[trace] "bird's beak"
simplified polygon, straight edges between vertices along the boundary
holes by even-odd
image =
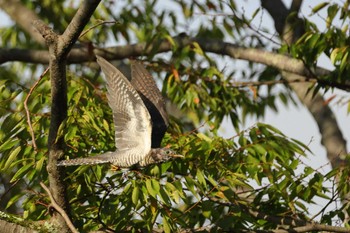
[[[177,158],[184,158],[184,156],[179,154],[175,154],[173,155],[172,156],[172,157]]]

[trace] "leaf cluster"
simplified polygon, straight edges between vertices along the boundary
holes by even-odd
[[[273,126],[260,123],[242,131],[241,124],[248,115],[263,116],[268,107],[277,111],[276,101],[281,100],[285,103],[294,102],[288,88],[237,87],[236,80],[251,81],[271,81],[280,78],[277,70],[267,67],[262,68],[248,63],[249,71],[237,72],[239,64],[232,62],[222,63],[221,57],[206,53],[198,44],[194,43],[181,49],[174,46],[172,51],[162,56],[156,53],[157,47],[145,60],[152,61],[150,69],[162,84],[162,92],[170,101],[187,114],[196,128],[200,123],[210,127],[207,131],[196,129],[189,132],[181,121],[173,121],[163,143],[183,154],[186,158],[147,167],[111,172],[108,166],[83,166],[66,168],[64,181],[67,186],[71,215],[75,226],[84,232],[102,228],[117,231],[150,231],[155,228],[160,228],[167,232],[175,232],[181,229],[200,229],[211,225],[211,231],[236,230],[273,230],[283,225],[279,220],[271,221],[256,216],[275,216],[303,220],[312,220],[309,214],[309,204],[315,204],[316,197],[335,202],[350,190],[347,170],[334,170],[326,175],[302,162],[309,152],[307,146],[285,135]],[[41,67],[18,65],[0,67],[0,163],[1,179],[7,178],[8,190],[3,196],[10,196],[4,207],[8,209],[15,206],[22,211],[25,218],[33,220],[47,219],[48,198],[39,188],[39,181],[47,181],[46,163],[47,155],[47,140],[50,118],[50,84],[47,76],[37,79]],[[233,14],[223,18],[208,16],[224,10],[228,3],[231,14],[237,11],[233,1],[224,2],[176,1],[175,5],[181,9],[155,8],[161,1],[146,1],[142,4],[127,0],[124,7],[115,12],[111,1],[100,7],[88,28],[100,21],[113,19],[115,23],[110,28],[107,24],[90,31],[82,40],[89,39],[101,47],[111,40],[118,42],[152,42],[165,38],[171,42],[171,36],[182,31],[205,38],[229,39],[245,44],[243,30],[248,21]],[[58,136],[64,136],[66,158],[86,157],[115,150],[112,113],[108,105],[103,81],[95,70],[75,66],[75,72],[68,75],[68,116],[60,127]],[[346,10],[335,5],[328,8],[329,30],[322,33],[309,21],[306,34],[294,45],[288,49],[292,55],[303,60],[309,67],[313,67],[317,58],[324,50],[333,60],[339,80],[343,81],[348,68],[347,39],[345,31],[333,27],[331,23],[337,12],[342,12],[342,18],[347,19]],[[73,2],[61,1],[23,1],[30,9],[38,9],[47,22],[55,22],[57,31],[63,31],[75,9]],[[27,48],[32,43],[23,31],[16,27],[2,29],[5,41],[2,46],[12,46],[16,44]],[[345,220],[344,211],[348,211],[344,205],[328,213],[324,208],[320,213],[320,222],[330,224],[335,219]],[[217,133],[224,117],[229,117],[236,130],[236,136],[227,139],[220,137]],[[195,31],[188,27],[199,15],[207,17]],[[266,46],[264,41],[256,36],[247,40],[248,45]],[[33,91],[29,96],[26,110],[23,104],[32,87]],[[66,16],[58,19],[52,16],[60,14],[64,10]],[[326,187],[325,182],[331,182],[334,186]],[[34,80],[39,81],[34,89]],[[27,75],[19,77],[25,70]],[[28,123],[29,116],[32,129]]]

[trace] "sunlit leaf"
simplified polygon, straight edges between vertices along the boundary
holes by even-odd
[[[25,165],[20,168],[13,176],[10,181],[10,182],[14,182],[18,179],[22,178],[28,171],[34,167],[34,164],[33,163],[29,163]]]
[[[5,171],[10,167],[13,162],[17,157],[17,156],[21,150],[21,147],[16,147],[18,148],[14,148],[11,152],[7,159],[5,164],[2,169],[4,171]]]

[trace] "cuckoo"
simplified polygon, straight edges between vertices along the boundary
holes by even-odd
[[[107,81],[107,92],[108,104],[112,110],[115,130],[115,137],[116,151],[112,152],[108,152],[95,156],[59,161],[58,166],[91,165],[108,163],[118,167],[125,168],[137,165],[142,167],[151,164],[163,162],[173,158],[182,157],[169,148],[160,148],[161,142],[169,123],[163,98],[154,80],[142,64],[134,61],[131,62],[131,79],[130,81],[114,66],[102,57],[97,56],[97,62],[100,66],[104,74]]]

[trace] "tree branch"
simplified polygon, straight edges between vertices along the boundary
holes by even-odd
[[[78,232],[74,226],[66,212],[59,206],[53,197],[50,191],[46,185],[44,183],[40,182],[41,187],[46,191],[50,198],[52,207],[56,209],[56,211],[58,211],[64,219],[70,230],[74,233],[78,233]]]
[[[345,90],[350,92],[350,81],[343,83],[333,82],[322,78],[322,76],[330,75],[331,71],[321,68],[317,68],[311,71],[309,67],[306,67],[302,61],[288,56],[255,48],[247,48],[235,45],[235,44],[223,42],[219,40],[214,40],[199,38],[192,38],[185,36],[177,36],[173,38],[174,42],[181,48],[188,46],[195,42],[199,44],[204,51],[222,55],[226,55],[236,59],[245,60],[262,64],[273,67],[277,69],[301,76],[307,81],[311,81],[316,80],[318,83]],[[95,48],[94,53],[110,60],[115,59],[121,59],[150,54],[152,51],[153,46],[159,46],[157,52],[159,53],[171,51],[173,47],[166,39],[149,45],[145,43],[111,47],[103,49]],[[10,49],[0,49],[0,64],[9,61],[19,61],[35,63],[48,63],[49,54],[46,51]],[[88,51],[88,48],[83,47],[72,49],[68,56],[68,63],[81,63],[94,60],[95,56]]]
[[[318,92],[313,98],[305,94],[308,92],[308,86],[295,83],[290,85],[293,89],[301,101],[308,109],[314,118],[318,126],[322,138],[320,142],[324,145],[327,152],[327,156],[333,167],[334,168],[345,165],[345,154],[347,153],[346,142],[339,127],[335,117],[331,109],[326,105],[325,107],[323,97]],[[298,0],[294,0],[291,8],[289,12],[285,7],[278,12],[276,10],[276,1],[266,0],[260,2],[262,5],[270,14],[276,23],[278,21],[282,22],[282,28],[277,27],[275,22],[276,30],[280,33],[280,37],[289,45],[298,39],[304,30],[303,24],[295,24],[296,21],[302,21],[296,15],[293,20],[286,20],[289,13],[290,12],[299,10],[302,1]],[[298,75],[305,76],[301,73],[294,72],[291,70],[283,69],[283,77],[287,80],[292,80],[300,77]],[[330,86],[349,91],[350,82],[347,82],[343,85],[339,83]],[[318,82],[328,85],[328,81],[317,78]],[[283,21],[281,21],[281,11],[285,15]],[[315,74],[318,78],[319,74],[316,70]],[[323,74],[327,76],[327,73]]]
[[[49,62],[49,55],[48,51],[44,50],[19,49],[16,48],[12,49],[0,48],[0,64],[6,63],[7,62],[18,61],[27,63],[40,64],[48,64]]]
[[[39,150],[38,149],[36,143],[34,132],[31,121],[30,114],[27,103],[32,93],[35,89],[39,83],[45,75],[49,69],[50,68],[46,68],[44,72],[43,72],[39,78],[30,89],[29,92],[26,97],[24,101],[24,107],[26,112],[27,118],[27,122],[29,126],[30,130],[30,132],[32,139],[32,144],[34,148],[35,151]]]
[[[316,223],[314,224],[310,224],[305,226],[293,228],[293,231],[296,232],[308,232],[315,231],[332,232],[345,233],[349,233],[350,231],[350,230],[344,227],[332,226],[320,224],[316,224]]]
[[[46,221],[44,225],[43,222],[39,222],[31,221],[27,219],[23,219],[13,215],[8,214],[4,212],[0,211],[0,225],[1,227],[0,232],[5,233],[15,232],[28,233],[37,233],[38,231],[45,232],[50,232],[50,228],[54,227],[49,223],[47,222]]]
[[[232,82],[232,86],[235,87],[249,87],[256,86],[269,85],[282,84],[301,83],[316,83],[316,80],[311,80],[313,81],[306,80],[301,77],[301,79],[289,80],[285,80],[283,79],[279,80],[261,81],[255,81],[237,82]]]
[[[57,48],[60,53],[61,53],[60,56],[65,57],[70,51],[72,47],[75,43],[79,37],[88,21],[100,2],[100,0],[86,0],[81,3],[81,5],[70,23],[67,27],[65,31],[59,39]]]
[[[51,94],[52,98],[50,127],[48,141],[49,154],[47,166],[50,189],[54,200],[63,208],[65,212],[69,213],[69,207],[66,195],[66,187],[62,179],[62,169],[57,166],[57,160],[63,156],[64,138],[58,134],[58,130],[67,115],[67,94],[66,71],[66,65],[67,55],[83,30],[85,25],[100,2],[99,0],[84,0],[71,22],[68,26],[66,31],[60,36],[58,35],[50,28],[41,21],[35,21],[33,24],[43,37],[44,38],[49,50],[49,61],[51,85]],[[65,219],[59,214],[55,213],[51,220],[60,227],[62,227],[62,231],[67,232],[68,230]]]
[[[260,1],[263,8],[267,9],[270,14],[274,16],[274,23],[276,31],[281,35],[282,33],[283,35],[284,25],[284,24],[288,15],[289,11],[281,0],[262,0]]]
[[[56,139],[59,127],[67,114],[67,94],[66,96],[67,89],[65,69],[66,64],[64,59],[56,57],[56,43],[58,36],[48,27],[43,23],[37,20],[34,25],[42,35],[46,42],[49,48],[50,60],[49,66],[50,70],[52,104],[51,105],[51,117],[48,141],[49,154],[47,164],[48,177],[50,185],[50,189],[54,199],[65,211],[69,213],[68,202],[66,196],[66,191],[65,186],[62,181],[62,171],[56,165],[58,160],[63,154],[64,141],[62,137]],[[63,217],[55,212],[54,213],[51,221],[58,226],[62,227],[60,230],[64,232],[68,232],[68,228]]]

